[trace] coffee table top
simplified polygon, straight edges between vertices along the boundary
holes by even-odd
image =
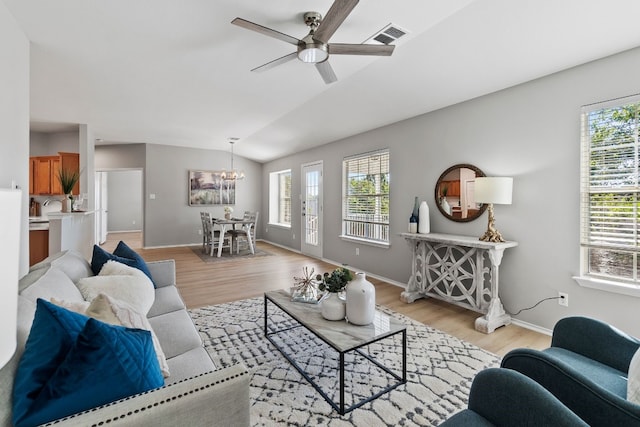
[[[265,297],[327,343],[340,352],[346,352],[394,334],[406,329],[406,325],[396,319],[376,310],[374,321],[369,325],[361,326],[348,323],[344,320],[338,321],[330,321],[322,318],[320,305],[291,301],[291,296],[288,290],[282,290],[266,292]]]

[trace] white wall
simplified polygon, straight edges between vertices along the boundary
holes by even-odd
[[[23,221],[21,225],[20,254],[20,276],[26,274],[29,262],[28,241],[28,192],[29,118],[29,41],[6,7],[4,3],[0,1],[0,179],[0,187],[9,188],[14,181],[23,191]]]
[[[639,299],[580,287],[571,277],[579,273],[579,187],[580,109],[582,105],[637,93],[639,89],[637,71],[640,67],[640,49],[635,49],[508,89],[265,164],[263,170],[263,193],[268,194],[268,177],[270,172],[292,168],[294,194],[299,192],[300,180],[299,171],[301,163],[324,159],[324,253],[327,258],[403,283],[408,281],[412,269],[408,245],[396,234],[405,231],[415,195],[429,203],[431,214],[431,232],[480,236],[486,227],[487,214],[470,223],[456,223],[446,219],[436,209],[433,193],[437,178],[448,167],[458,163],[472,163],[490,176],[514,176],[513,205],[495,207],[498,228],[506,239],[520,242],[517,248],[506,251],[500,272],[500,295],[507,309],[513,312],[533,305],[543,298],[557,296],[558,291],[569,293],[570,306],[565,308],[552,301],[545,302],[535,309],[522,312],[517,319],[549,329],[562,317],[579,314],[597,317],[611,323],[636,336],[640,336],[640,323],[636,322]],[[341,162],[343,157],[384,147],[390,147],[391,173],[391,248],[387,250],[345,242],[339,239],[341,219]],[[270,228],[264,238],[299,250],[299,232],[300,204],[294,202],[292,231]],[[268,211],[268,197],[264,197],[262,211]],[[355,247],[360,248],[360,256],[355,255]]]

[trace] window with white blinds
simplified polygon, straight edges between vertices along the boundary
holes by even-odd
[[[291,170],[284,170],[270,173],[269,202],[269,224],[287,227],[291,227]]]
[[[640,208],[639,161],[640,95],[613,101],[583,107],[582,115],[581,174],[581,245],[582,249],[581,266],[582,274],[588,276],[635,286],[639,286],[638,267]]]
[[[385,149],[350,157],[343,160],[343,237],[351,238],[368,241],[374,243],[389,244],[389,191],[390,185],[389,162],[389,151]]]

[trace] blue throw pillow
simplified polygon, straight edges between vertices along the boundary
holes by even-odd
[[[94,244],[91,264],[91,268],[94,274],[94,275],[98,275],[104,264],[110,260],[113,260],[132,267],[136,267],[136,262],[133,260],[115,255],[111,254],[100,247]]]
[[[119,241],[117,246],[113,253],[113,255],[133,260],[137,263],[133,266],[144,272],[154,284],[154,288],[156,287],[155,282],[153,282],[153,279],[145,261],[141,256],[122,241]]]
[[[35,426],[129,396],[164,386],[164,380],[157,359],[150,332],[145,330],[128,328],[112,325],[90,318],[66,357],[38,395],[27,416],[21,423],[15,423],[16,427]]]
[[[62,363],[88,321],[88,317],[65,309],[42,299],[38,299],[36,310],[30,333],[27,340],[24,353],[20,360],[15,377],[13,392],[13,424],[18,426],[25,417],[46,383],[58,367]]]

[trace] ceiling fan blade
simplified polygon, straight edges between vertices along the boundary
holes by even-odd
[[[236,18],[231,21],[232,25],[233,24],[249,30],[251,30],[262,34],[297,46],[297,45],[302,42],[298,39],[288,35],[252,22],[245,20],[241,18]]]
[[[255,68],[250,71],[254,72],[261,72],[265,71],[292,60],[297,58],[297,51],[292,53],[284,56],[280,58],[274,60]]]
[[[315,64],[316,67],[323,79],[326,84],[329,84],[337,81],[337,77],[327,59],[325,61]]]
[[[359,0],[335,0],[335,1],[325,16],[316,30],[313,36],[314,39],[324,43],[327,43],[331,37],[346,18],[357,4],[358,4]]]
[[[391,56],[395,47],[394,45],[380,45],[358,44],[342,44],[338,43],[334,44],[333,43],[328,46],[329,54],[348,55],[368,55],[387,56]]]

